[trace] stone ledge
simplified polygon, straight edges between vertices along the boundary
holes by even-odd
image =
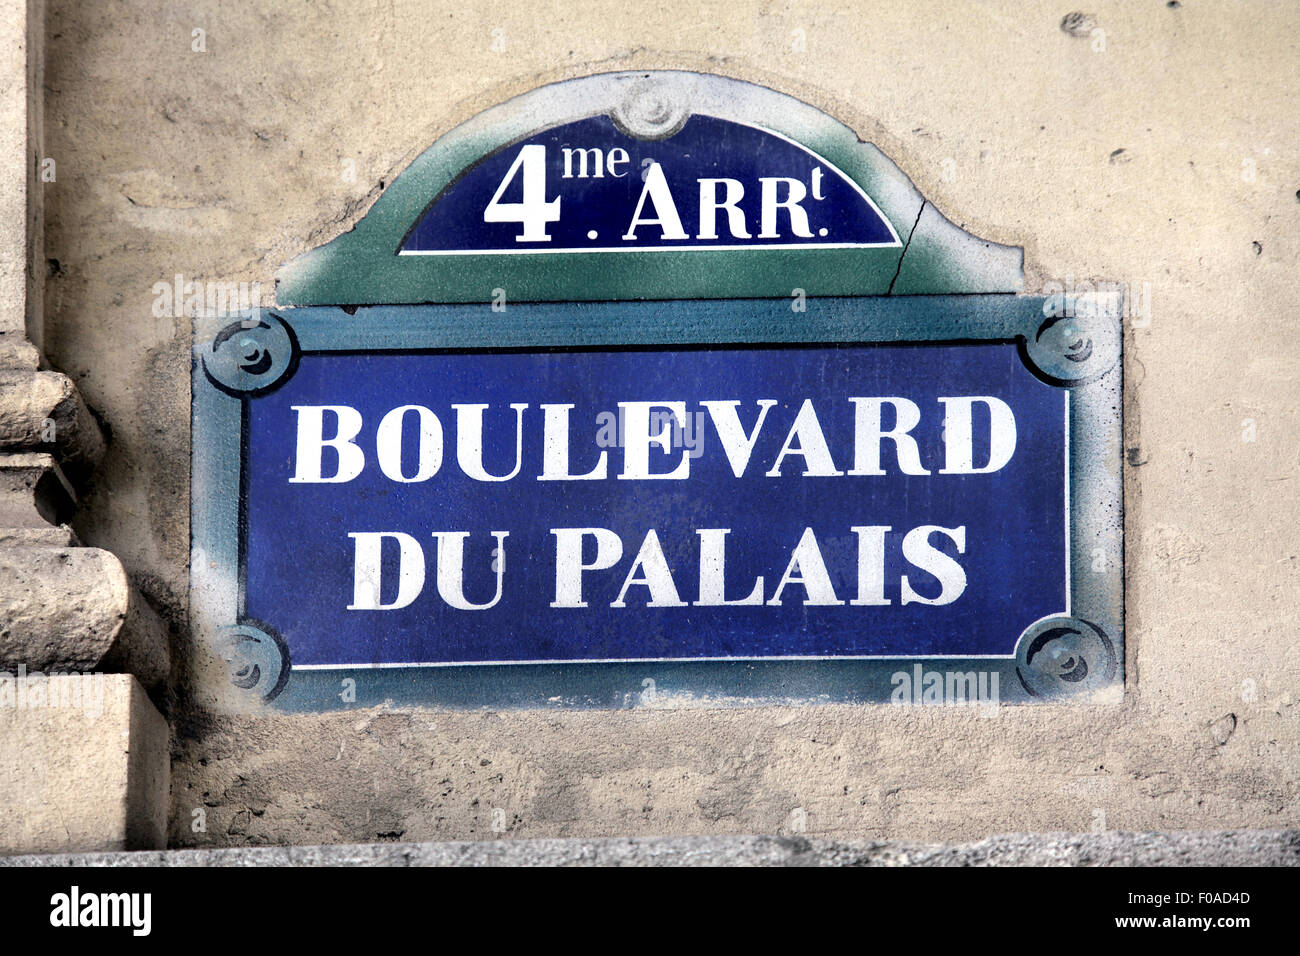
[[[26,339],[0,331],[0,369],[12,370],[17,369],[29,371],[34,371],[38,368],[40,360],[39,351]]]
[[[118,559],[107,551],[91,548],[11,545],[0,549],[0,668],[13,672],[21,665],[28,671],[122,671],[135,674],[146,688],[156,689],[166,682],[170,667],[169,638],[166,626],[130,583]]]
[[[51,450],[66,472],[77,481],[86,478],[103,456],[106,447],[100,429],[71,380],[58,372],[6,369],[0,367],[0,447],[10,450]]]
[[[273,847],[119,853],[65,854],[0,858],[0,866],[184,867],[191,866],[851,866],[1300,866],[1300,830],[1228,830],[1139,833],[1002,835],[973,843],[945,845],[892,841],[856,843],[783,836],[664,837],[510,840],[444,843],[392,843],[305,847]]]
[[[81,547],[80,543],[75,533],[69,525],[61,524],[40,527],[14,528],[0,527],[0,549],[19,547]]]
[[[76,502],[75,492],[51,454],[39,452],[9,454],[0,453],[0,527],[7,529],[45,528],[66,522],[74,511]]]

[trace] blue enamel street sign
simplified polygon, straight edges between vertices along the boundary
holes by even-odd
[[[418,702],[446,706],[597,706],[849,701],[960,702],[1103,698],[1123,685],[1118,304],[1101,296],[1020,296],[1019,252],[973,239],[936,214],[887,159],[808,106],[732,80],[668,73],[600,76],[531,93],[446,136],[399,177],[354,231],[290,264],[280,278],[283,307],[199,321],[195,346],[192,613],[196,632],[227,666],[222,702],[266,701],[291,710]]]

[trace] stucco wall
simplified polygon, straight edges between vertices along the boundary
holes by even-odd
[[[800,829],[841,838],[969,839],[1005,831],[1296,826],[1300,780],[1300,391],[1294,317],[1300,211],[1298,8],[1293,2],[1102,2],[1061,28],[1069,6],[1045,3],[595,3],[584,5],[380,2],[95,3],[49,2],[45,149],[57,160],[58,182],[47,186],[45,348],[111,430],[111,447],[75,522],[83,542],[114,551],[184,644],[188,549],[189,319],[154,316],[155,282],[260,281],[268,302],[277,266],[353,224],[396,173],[439,134],[490,105],[551,80],[622,68],[677,67],[734,76],[790,93],[838,117],[883,149],[951,219],[978,235],[1026,247],[1027,292],[1085,277],[1128,282],[1141,310],[1126,329],[1127,695],[1122,705],[927,711],[888,707],[604,712],[355,712],[322,716],[215,717],[192,709],[183,666],[174,704],[173,845],[463,839],[493,836],[493,809],[509,835],[712,834]]]

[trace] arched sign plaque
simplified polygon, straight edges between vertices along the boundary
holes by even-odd
[[[1123,687],[1120,304],[1103,296],[1023,296],[1021,250],[977,239],[946,220],[881,152],[817,109],[758,86],[689,72],[607,74],[548,86],[491,109],[438,140],[392,183],[353,230],[289,263],[279,275],[276,307],[197,327],[193,391],[192,620],[197,635],[225,664],[230,699],[307,710],[381,704],[597,707],[828,701],[934,703],[1106,699]]]

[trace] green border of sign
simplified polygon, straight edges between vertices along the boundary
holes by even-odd
[[[1023,250],[977,238],[944,218],[890,159],[843,124],[792,97],[740,81],[688,72],[663,71],[607,74],[561,82],[522,95],[483,112],[440,138],[393,181],[354,229],[286,264],[277,276],[277,302],[284,306],[486,302],[501,288],[510,302],[781,297],[800,287],[815,297],[1020,292],[1023,286]],[[396,255],[410,227],[432,199],[477,161],[544,129],[593,116],[608,115],[630,133],[656,139],[695,112],[767,129],[790,139],[819,155],[862,187],[903,240],[901,247],[822,250],[769,249],[547,254],[513,257],[490,254],[426,257]]]

